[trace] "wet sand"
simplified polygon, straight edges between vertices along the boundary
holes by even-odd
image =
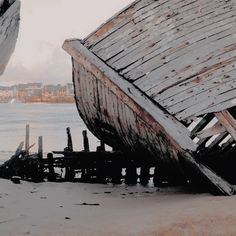
[[[161,189],[150,187],[132,186],[134,187],[120,186],[87,184],[69,183],[42,183],[38,184],[23,182],[19,185],[16,185],[7,180],[0,180],[0,236],[40,235],[55,236],[73,236],[77,235],[90,236],[99,236],[103,235],[116,236],[127,235],[131,236],[182,235],[236,235],[236,197],[217,197],[206,194],[192,193],[185,189],[177,188],[169,188]]]

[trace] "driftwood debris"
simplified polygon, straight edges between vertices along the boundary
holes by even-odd
[[[120,151],[106,151],[103,140],[97,148],[97,151],[89,151],[89,142],[86,131],[82,132],[84,147],[83,151],[74,151],[72,138],[70,128],[66,128],[67,138],[67,147],[62,151],[55,151],[48,153],[46,158],[43,157],[43,152],[42,137],[39,137],[38,153],[30,154],[29,151],[32,146],[26,145],[27,150],[23,150],[24,142],[21,142],[14,155],[0,167],[0,177],[12,179],[13,182],[19,183],[20,179],[38,182],[41,181],[54,181],[58,182],[65,181],[79,182],[98,183],[106,183],[110,182],[114,184],[119,184],[123,183],[130,184],[139,184],[147,185],[151,179],[156,186],[175,185],[177,184],[186,185],[192,184],[197,186],[206,187],[206,191],[212,192],[217,195],[233,195],[235,191],[234,187],[205,165],[200,158],[197,162],[187,151],[184,155],[179,156],[180,161],[186,173],[186,177],[180,181],[172,178],[165,174],[165,166],[157,162],[150,157],[146,156],[145,162],[142,153],[129,152],[125,153]],[[29,143],[29,126],[26,126],[26,139]],[[64,175],[59,175],[58,168],[63,170]]]
[[[9,168],[10,168],[10,167],[15,161],[15,160],[19,158],[19,157],[23,152],[23,150],[24,142],[21,142],[17,148],[15,153],[10,159],[5,162],[0,167],[1,169],[6,168],[6,169]]]
[[[12,179],[13,182],[18,182],[18,179],[30,180],[35,182],[39,182],[42,181],[43,173],[42,164],[41,166],[40,160],[41,160],[43,156],[42,151],[42,145],[43,147],[42,141],[42,137],[39,137],[39,152],[30,154],[30,150],[34,145],[35,144],[29,145],[30,140],[29,133],[29,125],[26,125],[26,138],[25,149],[23,149],[24,147],[24,142],[22,141],[19,145],[14,155],[0,166],[0,177],[3,178]]]

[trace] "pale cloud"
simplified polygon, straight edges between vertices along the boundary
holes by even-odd
[[[43,61],[33,64],[30,67],[26,66],[22,63],[10,64],[3,77],[7,78],[7,80],[2,80],[1,83],[3,85],[15,84],[20,83],[39,82],[43,82],[47,84],[53,83],[54,84],[61,83],[65,84],[66,83],[72,82],[71,73],[71,62],[66,53],[61,50],[56,49],[55,48],[53,52],[51,48],[50,52],[53,53]]]
[[[42,81],[48,83],[62,83],[71,82],[71,65],[69,56],[62,51],[61,47],[65,38],[83,38],[118,11],[133,1],[131,0],[46,0],[22,0],[20,33],[15,51],[5,73],[0,79],[0,84],[6,84],[21,83],[33,81]]]

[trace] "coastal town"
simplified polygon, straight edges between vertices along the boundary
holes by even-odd
[[[0,103],[11,103],[15,102],[24,103],[73,103],[74,101],[74,95],[73,86],[70,82],[64,85],[59,84],[55,85],[51,84],[35,83],[28,83],[26,84],[20,84],[9,86],[0,86]]]

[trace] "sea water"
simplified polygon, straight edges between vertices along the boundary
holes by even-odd
[[[16,149],[20,142],[25,140],[25,128],[26,124],[30,124],[30,144],[35,144],[31,151],[37,151],[37,144],[38,136],[43,136],[43,148],[45,153],[55,150],[63,150],[67,145],[66,127],[70,127],[75,151],[83,149],[82,135],[82,131],[87,129],[81,118],[80,118],[75,104],[29,104],[15,103],[11,104],[8,103],[4,104],[0,104],[0,112],[1,110],[0,119],[0,161],[9,157]],[[91,149],[94,150],[99,145],[99,141],[88,131],[88,135]]]

